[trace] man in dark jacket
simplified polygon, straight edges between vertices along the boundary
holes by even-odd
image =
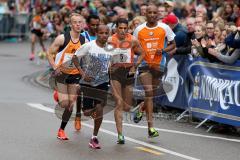
[[[184,26],[180,24],[178,18],[174,15],[170,14],[166,16],[162,21],[162,22],[167,24],[172,29],[176,36],[175,37],[176,47],[179,47],[184,46],[185,42],[186,44],[187,38],[187,30]]]
[[[194,28],[195,19],[193,18],[187,18],[186,22],[187,28],[186,38],[185,39],[183,45],[179,46],[169,54],[173,54],[184,55],[191,53],[191,49],[192,45],[191,38],[192,40],[194,36],[195,26]]]

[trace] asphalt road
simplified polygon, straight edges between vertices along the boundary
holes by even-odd
[[[93,150],[88,147],[88,143],[92,133],[93,122],[89,119],[84,120],[83,127],[80,132],[76,132],[71,121],[66,128],[66,132],[71,139],[68,141],[59,141],[56,136],[60,121],[54,113],[55,104],[52,97],[52,91],[36,83],[36,77],[46,69],[47,63],[44,61],[36,60],[31,63],[28,58],[30,43],[0,43],[0,71],[1,75],[0,92],[0,156],[2,160],[15,159],[21,160],[30,159],[54,159],[63,160],[67,159],[90,160],[98,159],[99,160],[129,160],[127,159],[136,160],[180,160],[184,159],[195,160],[199,159],[204,160],[240,160],[240,155],[239,151],[240,143],[240,138],[237,136],[231,136],[227,134],[207,133],[205,128],[194,129],[195,125],[184,122],[176,122],[172,120],[156,119],[155,124],[160,133],[159,137],[152,139],[147,138],[146,122],[143,121],[138,124],[134,124],[125,114],[124,118],[124,134],[126,138],[126,145],[120,145],[116,144],[117,137],[111,104],[105,108],[108,112],[104,115],[104,121],[98,136],[102,146],[102,150]]]

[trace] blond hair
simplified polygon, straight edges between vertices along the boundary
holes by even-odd
[[[131,21],[133,22],[137,20],[139,20],[141,24],[145,22],[146,20],[145,16],[137,16]]]
[[[74,12],[72,12],[69,16],[70,20],[70,24],[71,22],[72,17],[76,16],[81,18],[85,24],[86,20],[85,19],[81,14]]]

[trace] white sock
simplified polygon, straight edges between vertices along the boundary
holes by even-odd
[[[92,139],[95,138],[97,138],[97,136],[92,135]]]

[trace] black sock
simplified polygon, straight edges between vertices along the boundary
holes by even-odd
[[[76,109],[77,107],[76,112],[76,117],[81,117],[81,102],[82,104],[81,98],[83,97],[79,96],[77,98],[76,105]]]
[[[67,122],[62,121],[61,124],[60,129],[64,130],[67,124]]]
[[[64,130],[71,116],[72,112],[73,111],[69,111],[69,109],[65,109],[63,115],[62,116],[62,120],[61,124],[60,129]]]

